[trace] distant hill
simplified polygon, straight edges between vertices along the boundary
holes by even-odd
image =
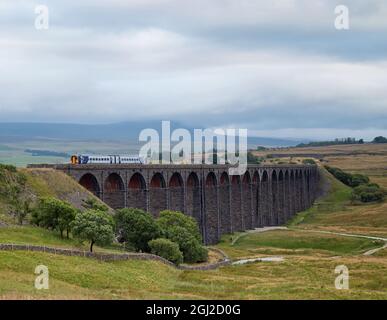
[[[161,121],[139,121],[137,122],[127,122],[108,124],[92,124],[94,125],[80,124],[50,123],[0,123],[0,142],[14,142],[34,139],[52,139],[85,141],[90,140],[126,140],[137,141],[140,131],[146,128],[152,128],[161,132]],[[257,146],[276,147],[281,147],[294,146],[305,141],[286,139],[281,139],[266,137],[248,137],[248,143],[249,147],[254,148]],[[177,122],[172,122],[172,130],[179,128],[185,128],[193,132],[193,129]]]

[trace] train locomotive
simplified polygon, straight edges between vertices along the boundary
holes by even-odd
[[[81,154],[77,155],[71,155],[71,164],[145,164],[146,162],[142,157],[131,155],[88,155]]]

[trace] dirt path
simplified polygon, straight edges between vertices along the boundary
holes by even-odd
[[[231,242],[231,246],[235,245],[236,242],[241,238],[251,233],[258,233],[270,231],[277,230],[286,230],[289,228],[282,226],[274,226],[272,227],[266,227],[258,228],[251,230],[246,231],[246,232],[240,234]]]
[[[384,241],[385,243],[383,246],[378,248],[372,249],[364,253],[363,254],[363,255],[368,256],[372,255],[377,252],[383,249],[387,248],[387,238],[371,236],[361,235],[355,234],[351,234],[335,232],[318,230],[306,230],[304,231],[309,231],[311,232],[329,234],[342,236],[349,237],[363,238],[373,240]]]
[[[385,243],[384,245],[378,248],[372,249],[364,253],[363,254],[363,255],[368,256],[372,255],[377,252],[379,251],[387,248],[387,238],[371,236],[355,234],[352,234],[336,232],[320,230],[315,230],[290,228],[282,226],[283,227],[279,226],[280,227],[267,227],[254,229],[241,234],[232,241],[231,245],[233,245],[242,237],[247,235],[251,233],[259,233],[268,231],[279,230],[290,230],[307,232],[311,232],[325,234],[329,234],[347,237],[363,238],[373,240],[384,241]]]

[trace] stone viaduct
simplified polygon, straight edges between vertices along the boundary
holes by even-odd
[[[316,165],[250,165],[243,176],[229,176],[227,165],[142,165],[138,164],[122,165],[74,165],[67,164],[53,166],[58,170],[64,171],[114,209],[128,207],[140,208],[152,213],[156,218],[161,210],[167,209],[179,211],[193,217],[198,221],[205,244],[216,243],[222,234],[252,229],[256,227],[281,225],[290,219],[294,214],[311,206],[316,197],[317,191],[318,171]]]

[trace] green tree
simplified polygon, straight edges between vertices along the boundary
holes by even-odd
[[[175,226],[177,227],[181,227],[185,229],[196,239],[201,242],[202,238],[200,232],[197,222],[194,218],[177,211],[165,210],[160,212],[159,218],[157,219],[157,223],[160,228],[163,232],[168,232],[169,229]]]
[[[67,202],[51,197],[46,198],[40,198],[38,204],[34,209],[32,213],[32,223],[45,228],[53,230],[58,230],[62,238],[65,230],[68,238],[71,227],[71,223],[74,219],[77,211],[72,205]]]
[[[373,143],[387,143],[387,138],[382,136],[377,136],[379,137],[375,137],[373,141]]]
[[[208,256],[208,252],[206,248],[202,246],[202,240],[196,220],[191,217],[187,216],[180,212],[170,211],[167,210],[160,212],[160,216],[157,220],[157,223],[162,231],[163,237],[168,239],[178,244],[181,251],[182,251],[185,262],[197,262],[206,261]]]
[[[22,225],[24,221],[28,214],[32,213],[31,202],[33,200],[29,199],[25,199],[16,202],[14,207],[15,211],[15,215],[18,221],[18,224]]]
[[[106,212],[97,210],[90,209],[83,212],[78,212],[72,224],[72,232],[75,237],[81,240],[85,241],[89,241],[90,245],[90,252],[93,252],[93,245],[96,244],[101,246],[110,244],[113,240],[114,236],[114,222],[112,217]]]
[[[160,238],[149,241],[149,246],[151,250],[151,253],[155,254],[164,258],[178,265],[182,263],[183,261],[183,255],[179,248],[179,245],[167,239],[163,238]]]
[[[124,208],[116,211],[115,219],[116,223],[116,232],[120,235],[121,241],[125,242],[129,242],[134,248],[137,251],[149,252],[150,250],[148,243],[150,240],[158,238],[161,234],[160,229],[152,215],[140,209],[130,208]]]

